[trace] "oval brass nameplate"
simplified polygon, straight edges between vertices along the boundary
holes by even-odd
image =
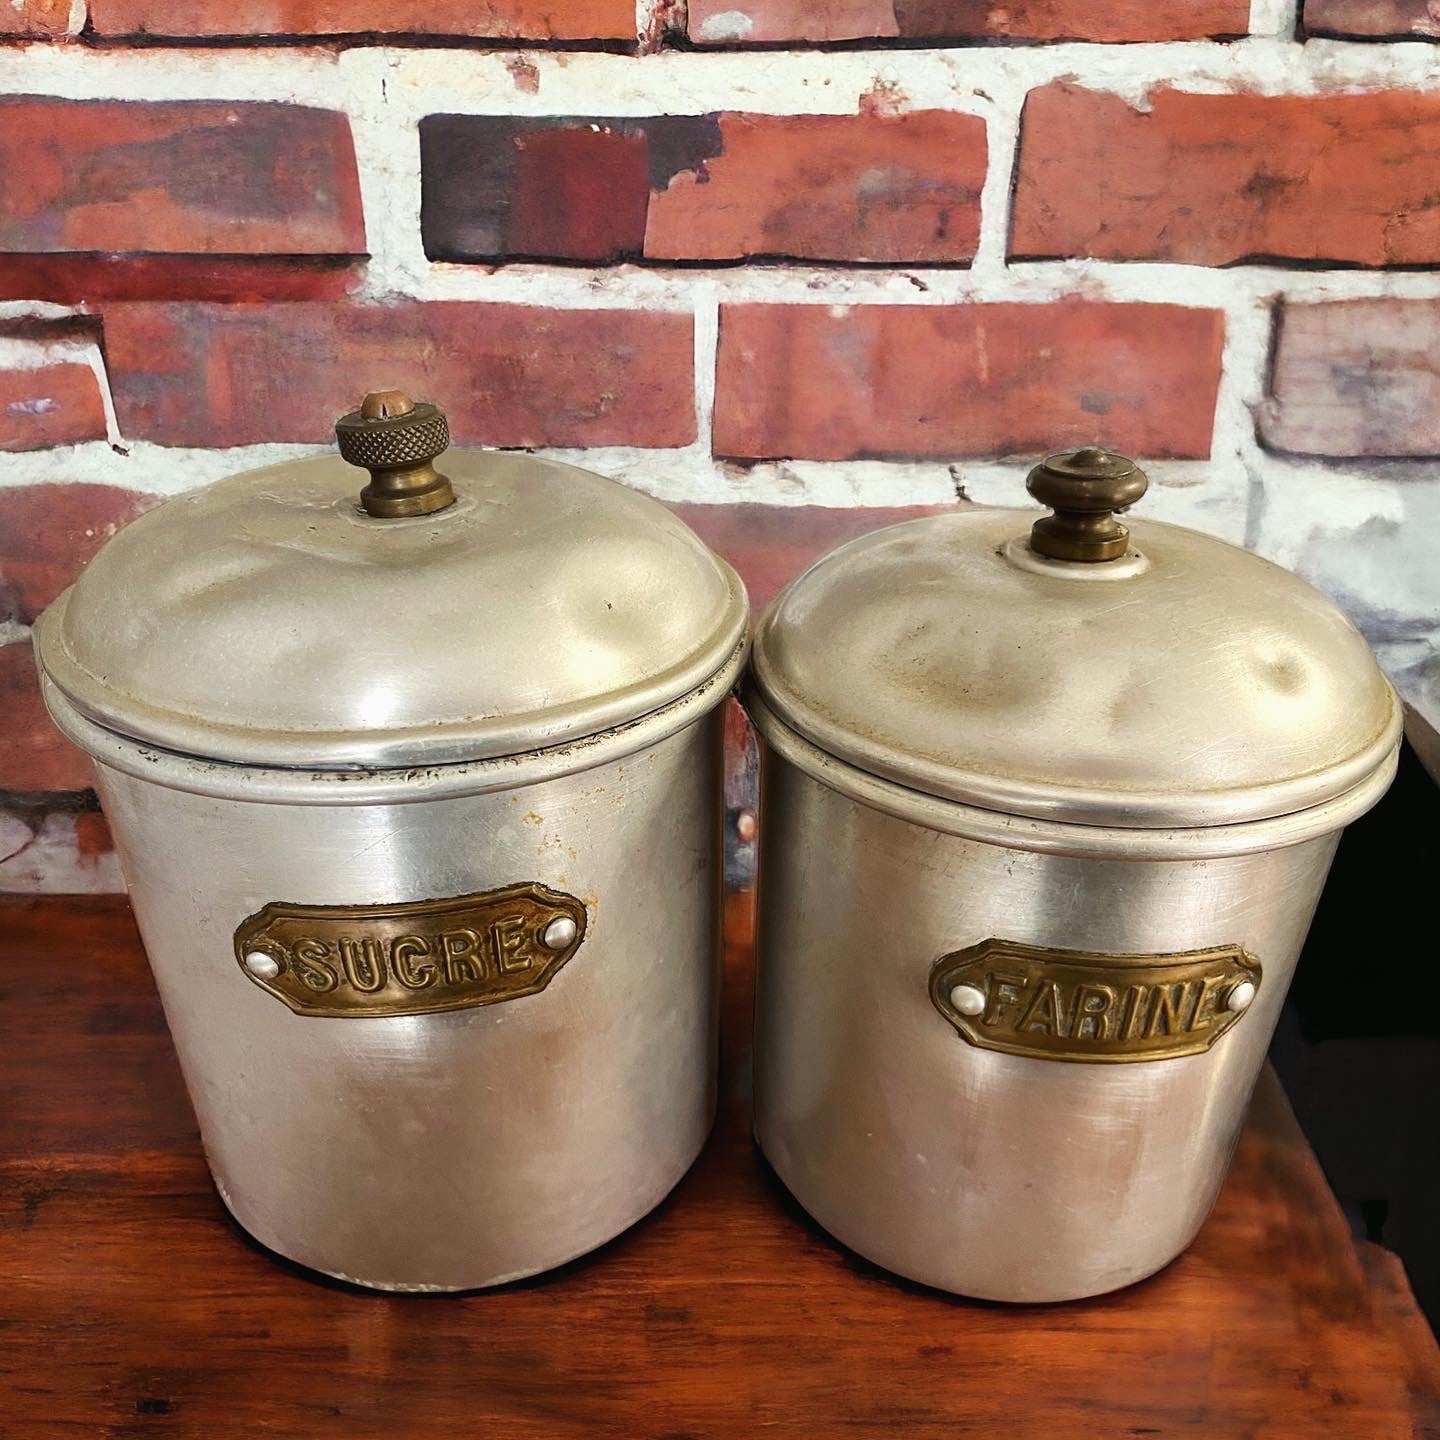
[[[934,1006],[967,1041],[981,1048],[1030,1057],[1079,1062],[1124,1063],[1204,1053],[1238,1021],[1261,983],[1261,964],[1236,945],[1164,955],[1110,955],[1047,948],[996,938],[942,957],[932,970],[929,989]]]
[[[272,901],[242,923],[235,932],[235,955],[246,977],[303,1017],[376,1017],[424,1014],[492,1004],[539,993],[579,948],[585,936],[587,917],[582,901],[533,882],[459,897],[382,905],[334,907]]]

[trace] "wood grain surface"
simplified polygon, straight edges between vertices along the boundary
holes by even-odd
[[[522,1437],[617,1436],[674,1440],[761,1436],[1254,1437],[1342,1436],[1378,1440],[1440,1435],[1440,1356],[1392,1255],[1355,1242],[1271,1074],[1262,1082],[1229,1184],[1194,1248],[1161,1275],[1112,1297],[1058,1307],[1009,1307],[961,1301],[890,1279],[824,1237],[788,1198],[752,1147],[746,1115],[751,965],[744,902],[732,906],[721,1111],[715,1135],[693,1170],[654,1215],[597,1253],[542,1279],[463,1297],[385,1297],[314,1278],[262,1251],[227,1218],[208,1180],[194,1123],[129,912],[118,898],[0,900],[0,1435],[100,1437]]]

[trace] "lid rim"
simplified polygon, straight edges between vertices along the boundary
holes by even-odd
[[[1270,819],[1310,809],[1349,791],[1374,772],[1397,746],[1403,729],[1403,712],[1391,685],[1389,720],[1368,746],[1343,762],[1327,769],[1265,785],[1171,792],[1116,791],[1078,786],[1024,784],[913,757],[899,757],[882,743],[865,741],[838,722],[828,721],[790,695],[776,692],[762,641],[763,619],[750,665],[757,690],[776,717],[818,749],[852,768],[934,799],[951,801],[1005,815],[1078,824],[1095,824],[1135,830],[1210,827]]]
[[[250,469],[173,497],[112,537],[34,627],[41,669],[77,711],[108,730],[168,751],[237,764],[377,769],[461,763],[579,741],[657,710],[715,675],[749,625],[749,605],[741,579],[678,515],[645,492],[585,469],[531,454],[460,449],[448,452],[445,467],[456,501],[434,514],[401,518],[369,516],[355,501],[355,469],[335,454]]]
[[[355,768],[385,770],[505,759],[589,739],[656,712],[702,686],[726,668],[738,644],[745,643],[749,603],[739,575],[719,555],[712,558],[728,584],[730,623],[683,661],[641,682],[560,708],[526,714],[502,714],[480,723],[445,722],[380,731],[336,730],[263,731],[182,716],[125,696],[125,704],[103,703],[117,694],[75,661],[63,643],[65,610],[74,587],[68,587],[41,615],[33,628],[35,654],[42,675],[84,719],[129,741],[199,760],[272,768],[337,771]]]
[[[41,687],[45,705],[58,729],[96,764],[162,787],[215,798],[265,804],[343,806],[412,804],[529,787],[598,768],[661,744],[706,718],[731,694],[748,658],[749,638],[743,635],[726,660],[709,678],[658,709],[595,734],[530,751],[446,764],[337,768],[268,766],[175,752],[102,726],[76,709],[42,671]]]
[[[752,682],[741,691],[741,702],[762,740],[784,761],[844,797],[908,823],[975,842],[1050,854],[1150,862],[1227,858],[1300,844],[1340,830],[1371,808],[1392,783],[1399,762],[1397,745],[1360,782],[1312,806],[1279,815],[1210,825],[1139,828],[1042,818],[991,810],[912,789],[859,768],[821,748],[776,716]]]

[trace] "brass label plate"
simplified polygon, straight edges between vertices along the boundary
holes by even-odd
[[[993,937],[977,945],[944,956],[932,969],[929,988],[934,1006],[966,1040],[980,1048],[1031,1057],[1075,1062],[1122,1063],[1164,1059],[1205,1052],[1238,1022],[1261,981],[1261,963],[1236,945],[1162,955],[1110,955],[1039,947]]]
[[[235,931],[235,956],[245,976],[301,1016],[374,1017],[426,1014],[497,1003],[541,992],[578,950],[586,934],[587,914],[582,901],[533,882],[459,897],[383,905],[330,907],[274,901],[246,920]]]

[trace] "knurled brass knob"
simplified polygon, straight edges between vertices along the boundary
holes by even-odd
[[[1029,494],[1056,512],[1035,522],[1031,530],[1030,549],[1050,559],[1087,563],[1119,559],[1128,549],[1129,529],[1113,513],[1137,502],[1148,488],[1148,476],[1130,459],[1097,447],[1087,447],[1075,451],[1053,455],[1032,469],[1025,484]]]
[[[454,503],[455,497],[450,480],[435,470],[433,463],[450,445],[447,417],[434,403],[413,401],[398,389],[368,393],[360,408],[340,418],[334,425],[341,455],[347,462],[370,471],[371,481],[361,492],[360,503],[368,514],[386,519],[435,513]]]

